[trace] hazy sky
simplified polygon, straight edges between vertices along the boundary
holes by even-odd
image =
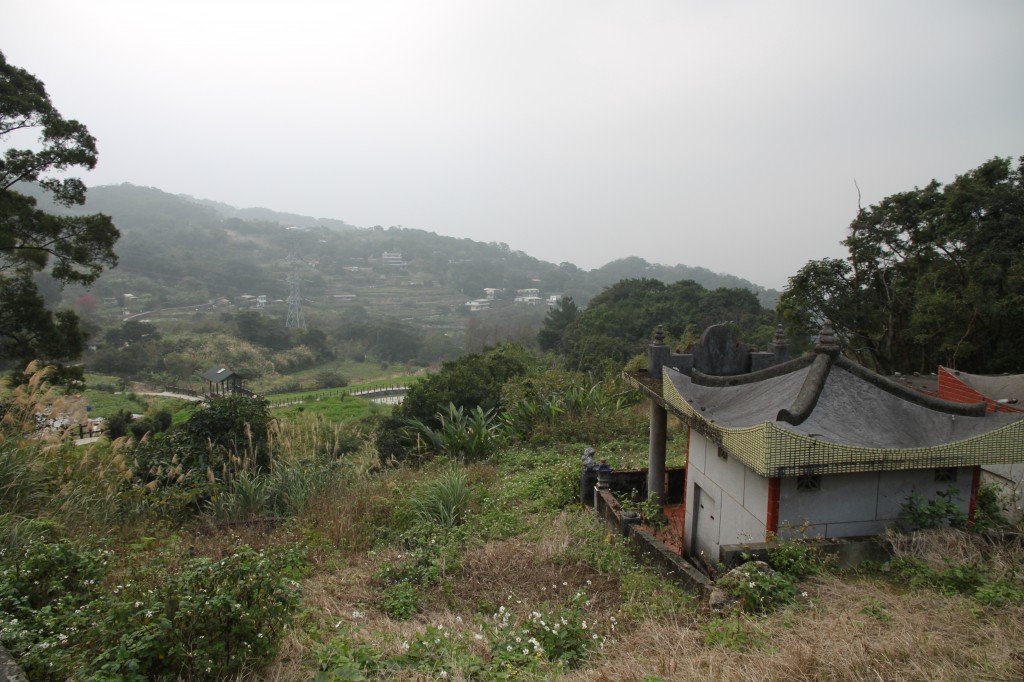
[[[344,220],[357,226],[398,225],[508,245],[550,262],[570,261],[588,270],[629,254],[659,263],[702,266],[779,289],[807,260],[846,254],[839,244],[858,206],[856,179],[865,205],[935,179],[945,182],[993,157],[1024,155],[1024,1],[994,1],[720,2],[676,0],[373,0],[343,1],[34,0],[7,4],[0,27],[0,47],[8,61],[40,77],[63,115],[82,120],[99,140],[100,164],[86,179],[89,185],[129,182],[226,202]]]

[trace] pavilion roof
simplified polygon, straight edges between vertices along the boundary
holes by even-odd
[[[838,346],[820,342],[815,352],[759,372],[727,376],[709,376],[695,370],[689,375],[663,366],[660,386],[654,377],[627,376],[631,382],[690,425],[763,476],[781,476],[811,473],[838,473],[1024,462],[1024,414],[986,413],[984,402],[974,405],[941,400],[876,374],[839,354]]]

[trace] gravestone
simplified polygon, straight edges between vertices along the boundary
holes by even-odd
[[[694,369],[702,373],[710,375],[732,375],[750,372],[750,354],[746,346],[737,340],[732,328],[723,324],[718,324],[707,328],[701,336],[701,340],[693,345],[690,351],[694,359]]]

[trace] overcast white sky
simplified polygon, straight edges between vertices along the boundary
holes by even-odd
[[[0,52],[44,81],[60,112],[84,122],[99,140],[100,164],[85,180],[91,185],[127,182],[226,202],[344,220],[357,226],[400,225],[510,246],[551,262],[570,261],[588,270],[629,254],[659,263],[702,266],[779,289],[807,260],[846,254],[839,244],[857,207],[856,179],[866,204],[935,179],[945,182],[993,157],[1024,155],[1024,1],[997,1],[717,2],[678,0],[368,0],[34,1],[7,4],[0,27]]]

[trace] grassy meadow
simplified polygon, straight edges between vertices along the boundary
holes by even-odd
[[[841,574],[801,543],[787,543],[771,561],[773,573],[754,568],[737,580],[721,577],[733,600],[719,611],[641,563],[579,501],[579,462],[583,447],[592,446],[616,469],[643,466],[646,459],[645,404],[592,402],[513,438],[491,428],[494,441],[479,451],[426,451],[401,462],[382,461],[371,437],[378,415],[349,397],[322,411],[316,402],[263,414],[240,402],[184,410],[179,430],[76,447],[60,440],[39,440],[22,427],[38,407],[59,398],[40,381],[15,391],[6,402],[0,462],[0,641],[33,680],[625,680],[1012,680],[1024,676],[1024,583],[1020,574],[1024,550],[1016,534],[942,528],[892,536],[897,555],[891,562]],[[235,448],[215,447],[245,417]],[[673,464],[685,457],[685,437],[670,441]],[[265,438],[248,427],[263,423]]]

